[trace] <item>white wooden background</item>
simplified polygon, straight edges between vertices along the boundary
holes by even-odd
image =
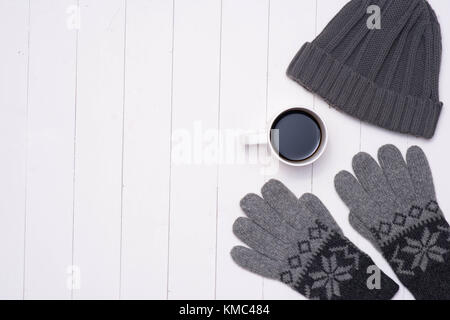
[[[333,178],[340,169],[351,169],[351,157],[361,149],[374,154],[381,144],[394,143],[404,151],[409,145],[418,144],[426,150],[431,162],[440,203],[450,219],[448,150],[450,115],[446,107],[450,100],[450,54],[450,1],[430,0],[439,17],[443,33],[443,63],[441,71],[441,98],[444,108],[436,135],[431,141],[395,134],[360,122],[329,108],[325,103],[285,77],[287,65],[302,44],[313,39],[348,0],[0,0],[0,298],[23,299],[119,299],[303,299],[279,282],[263,279],[241,269],[232,262],[228,252],[238,241],[231,232],[232,222],[240,215],[239,199],[249,192],[257,192],[270,175],[264,175],[258,166],[210,163],[178,164],[172,159],[173,135],[183,130],[193,134],[198,123],[205,130],[251,130],[263,128],[266,121],[280,110],[297,105],[313,107],[324,116],[330,132],[329,149],[314,166],[294,169],[283,167],[274,175],[299,195],[312,191],[322,199],[350,239],[371,255],[379,266],[396,279],[381,255],[349,226],[347,209],[334,191]],[[396,298],[412,298],[403,287]]]

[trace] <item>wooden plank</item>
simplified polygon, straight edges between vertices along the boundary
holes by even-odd
[[[0,80],[0,147],[2,151],[2,156],[0,160],[0,195],[0,256],[0,299],[20,299],[23,295],[24,241],[24,233],[26,193],[26,137],[27,115],[28,31],[29,6],[27,0],[0,2],[0,41],[3,45],[0,54],[0,69],[2,73]]]
[[[108,0],[96,1],[80,0],[81,24],[78,43],[78,72],[75,185],[74,248],[74,264],[79,271],[80,287],[72,293],[75,299],[110,299],[119,297],[120,271],[121,219],[122,163],[124,62],[125,8],[125,0]]]
[[[167,259],[169,199],[170,143],[172,32],[173,5],[171,1],[163,0],[148,1],[144,0],[129,0],[127,4],[126,81],[125,96],[124,167],[123,211],[121,298],[128,299],[165,299],[167,294]]]
[[[270,5],[270,26],[269,33],[267,107],[267,121],[271,120],[276,114],[290,107],[300,106],[314,108],[313,95],[286,76],[287,67],[299,49],[305,42],[313,40],[315,35],[316,13],[316,1],[281,0],[283,1],[272,1]],[[275,174],[265,177],[279,179],[299,197],[305,192],[311,192],[312,166],[302,167],[290,167],[281,163],[279,169]],[[264,299],[302,299],[303,297],[280,282],[264,279]],[[305,15],[299,18],[302,12]]]
[[[75,1],[31,1],[30,16],[29,98],[27,166],[27,203],[24,297],[31,299],[68,299],[71,293],[67,281],[67,268],[71,265],[72,237],[74,145],[76,66],[76,30],[68,28],[66,10],[75,4]]]
[[[234,263],[230,256],[230,251],[234,245],[244,245],[232,235],[232,225],[236,218],[243,215],[239,205],[240,199],[250,192],[258,193],[264,181],[263,158],[253,163],[248,160],[240,163],[239,159],[249,159],[250,153],[257,154],[258,148],[247,148],[239,143],[239,137],[246,131],[252,131],[265,128],[266,116],[266,95],[268,11],[269,7],[268,1],[252,0],[223,0],[222,23],[221,84],[220,99],[220,131],[223,143],[220,144],[220,151],[230,160],[220,162],[218,189],[217,256],[216,281],[216,299],[262,299],[262,278],[245,270]],[[252,24],[248,20],[248,16],[252,16]]]
[[[220,0],[199,0],[195,1],[175,1],[174,30],[173,108],[171,196],[169,270],[168,297],[172,299],[183,299],[214,298],[215,265],[217,165],[214,159],[209,159],[209,148],[215,147],[214,135],[217,131],[218,123],[218,111],[220,36]]]

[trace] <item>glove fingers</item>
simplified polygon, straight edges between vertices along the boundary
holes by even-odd
[[[408,149],[406,157],[407,161],[407,165],[414,187],[416,194],[428,200],[436,200],[436,198],[432,175],[430,167],[427,159],[422,149],[417,146],[413,146]]]
[[[247,270],[257,274],[264,277],[274,279],[278,279],[280,266],[279,262],[263,255],[259,253],[254,250],[241,246],[237,246],[232,249],[231,254],[232,258],[238,265]]]
[[[328,210],[322,202],[318,197],[310,193],[306,193],[300,198],[300,202],[305,205],[309,212],[316,215],[321,222],[325,224],[329,227],[335,230],[340,230],[340,229],[336,222]]]
[[[233,225],[233,231],[236,236],[247,245],[251,248],[266,256],[271,258],[275,260],[281,260],[284,258],[283,253],[286,253],[289,247],[289,245],[276,238],[249,219],[241,217],[237,219]]]
[[[379,162],[388,181],[393,191],[400,202],[406,206],[411,206],[415,199],[415,191],[406,163],[400,151],[394,145],[385,145],[379,149],[378,156]]]
[[[252,219],[257,224],[276,237],[286,242],[291,242],[296,240],[296,232],[291,226],[286,223],[284,223],[280,216],[273,208],[269,206],[267,202],[256,194],[248,194],[240,202],[241,207],[248,217]]]
[[[272,179],[263,186],[262,191],[263,198],[268,202],[270,206],[276,210],[283,220],[287,222],[295,228],[299,230],[302,229],[302,216],[310,214],[301,204],[295,195],[285,186],[279,181]]]
[[[353,169],[358,180],[364,189],[375,202],[382,204],[391,204],[396,201],[391,188],[379,165],[376,162],[369,154],[360,151],[353,159]]]
[[[366,206],[370,202],[369,196],[358,181],[352,174],[347,171],[340,171],[335,177],[335,188],[338,194],[350,210],[359,210]]]

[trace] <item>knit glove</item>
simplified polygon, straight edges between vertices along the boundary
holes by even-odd
[[[263,198],[253,194],[246,195],[241,201],[241,207],[249,218],[238,218],[233,225],[233,230],[236,236],[251,248],[237,246],[232,249],[231,256],[237,264],[246,269],[267,278],[277,279],[290,286],[295,290],[310,299],[391,299],[398,289],[398,285],[380,271],[380,288],[370,290],[367,284],[368,268],[374,266],[374,262],[344,237],[340,229],[328,211],[317,197],[311,194],[304,194],[300,200],[279,181],[271,180],[262,189]]]
[[[394,145],[386,145],[379,149],[378,156],[380,167],[372,157],[365,153],[358,153],[353,160],[353,167],[356,177],[345,171],[339,173],[334,180],[337,192],[350,209],[350,222],[355,229],[373,243],[382,253],[396,273],[402,283],[409,289],[416,299],[450,299],[450,229],[437,202],[430,167],[422,150],[416,146],[408,150],[405,162],[399,150]]]

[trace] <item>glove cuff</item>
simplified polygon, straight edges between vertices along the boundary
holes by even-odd
[[[327,241],[323,248],[315,254],[304,274],[298,281],[290,284],[294,289],[305,296],[310,299],[337,300],[378,300],[391,299],[399,289],[398,285],[380,270],[376,266],[369,256],[362,252],[346,238],[338,233],[334,233]],[[373,275],[379,278],[378,285],[368,279]],[[283,273],[281,280],[286,283],[285,273]]]
[[[450,300],[450,264],[447,260],[447,262],[430,266],[427,272],[418,274],[415,278],[405,280],[405,285],[417,300]]]
[[[416,299],[450,299],[450,227],[443,217],[439,217],[417,225],[413,228],[411,228],[400,237],[390,242],[381,248],[384,255],[391,265],[402,283],[409,289]]]

